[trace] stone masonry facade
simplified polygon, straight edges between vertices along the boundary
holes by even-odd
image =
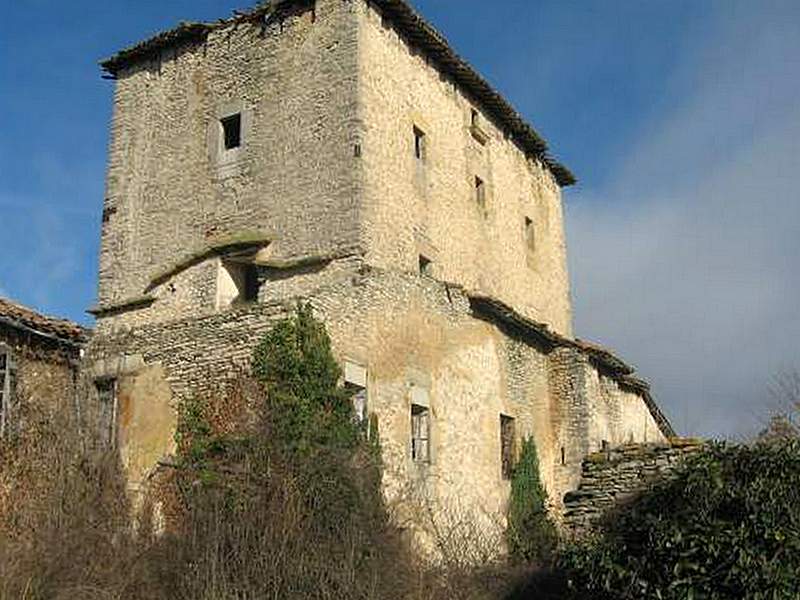
[[[90,333],[77,324],[61,319],[46,316],[0,296],[0,438],[11,436],[25,426],[25,421],[35,412],[41,417],[47,418],[57,413],[61,409],[73,410],[78,404],[78,381],[83,350]]]
[[[118,446],[133,490],[140,488],[159,461],[171,454],[179,400],[214,393],[224,381],[246,367],[260,336],[301,301],[309,302],[327,327],[348,384],[360,389],[365,411],[378,423],[385,466],[384,490],[398,517],[425,529],[421,515],[469,514],[490,528],[501,526],[510,487],[504,461],[530,435],[538,445],[543,477],[557,515],[563,514],[563,494],[578,487],[584,456],[608,446],[665,441],[673,430],[632,368],[603,348],[573,338],[561,188],[575,182],[570,172],[551,157],[544,140],[403,0],[284,0],[214,24],[186,24],[120,53],[103,63],[116,85],[101,247],[96,332],[88,349],[88,372],[106,394],[113,381]]]

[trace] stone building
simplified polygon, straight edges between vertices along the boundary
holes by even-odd
[[[45,316],[4,298],[0,298],[0,437],[8,435],[23,425],[27,409],[36,404],[44,410],[53,410],[60,401],[70,408],[76,404],[76,386],[83,349],[88,337],[88,332],[80,326],[69,321]]]
[[[543,138],[403,0],[286,0],[213,24],[187,23],[123,51],[102,64],[116,84],[102,235],[96,332],[90,352],[90,368],[99,385],[98,402],[118,405],[117,441],[133,487],[171,450],[177,399],[210,392],[217,381],[247,362],[261,335],[301,299],[309,300],[328,328],[348,384],[359,390],[360,410],[377,417],[385,462],[385,488],[388,499],[422,498],[437,510],[452,507],[493,518],[502,514],[509,490],[509,466],[521,438],[533,435],[539,450],[543,477],[558,510],[564,493],[577,487],[584,456],[608,444],[660,441],[674,432],[631,367],[602,348],[573,339],[561,189],[575,182],[571,172],[552,157]]]

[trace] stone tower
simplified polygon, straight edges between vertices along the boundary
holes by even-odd
[[[171,448],[176,399],[206,393],[247,360],[260,335],[300,299],[309,300],[328,327],[347,382],[357,390],[358,411],[378,418],[386,467],[385,486],[388,498],[421,497],[438,507],[457,505],[475,513],[502,515],[515,448],[524,435],[537,439],[545,482],[556,501],[577,483],[582,457],[604,444],[655,440],[671,434],[671,428],[632,369],[604,349],[573,339],[561,192],[575,178],[553,158],[537,132],[403,0],[284,0],[225,21],[185,24],[121,52],[102,64],[116,86],[100,258],[97,332],[89,355],[100,390],[95,402],[113,404],[117,440],[134,488]]]

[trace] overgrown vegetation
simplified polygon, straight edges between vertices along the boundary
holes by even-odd
[[[239,600],[243,598],[320,599],[494,599],[504,597],[521,572],[499,566],[474,572],[452,571],[421,562],[410,549],[404,533],[394,525],[381,495],[379,453],[354,418],[348,393],[339,385],[340,373],[330,351],[330,340],[305,306],[267,335],[253,356],[253,377],[243,377],[214,398],[189,400],[181,405],[175,460],[150,478],[150,502],[136,508],[140,518],[133,528],[122,473],[114,452],[101,453],[84,446],[75,422],[60,422],[44,413],[20,440],[1,449],[0,488],[11,492],[0,506],[0,599],[44,599]]]
[[[101,600],[239,600],[243,598],[320,599],[498,600],[505,598],[631,600],[709,599],[789,600],[800,597],[800,442],[792,436],[771,436],[755,446],[712,446],[677,477],[609,517],[595,537],[563,545],[547,515],[547,497],[540,480],[534,441],[525,440],[513,475],[506,540],[512,561],[474,568],[460,539],[478,539],[439,528],[436,549],[444,555],[438,563],[420,562],[382,500],[380,451],[355,418],[325,331],[305,306],[291,318],[276,325],[254,352],[252,371],[212,397],[182,403],[175,461],[152,475],[148,499],[127,494],[117,452],[101,452],[85,440],[67,402],[54,402],[52,411],[23,402],[25,427],[15,436],[0,442],[0,600],[96,599]],[[547,559],[554,553],[559,559],[554,567]]]
[[[562,556],[561,567],[569,573],[572,585],[578,596],[612,600],[684,600],[689,599],[730,600],[791,600],[800,597],[800,441],[749,446],[716,446],[699,456],[680,477],[661,486],[618,514],[610,515],[599,535],[588,541],[571,547]]]

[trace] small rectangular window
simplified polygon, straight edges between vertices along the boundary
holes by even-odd
[[[419,273],[423,276],[432,277],[433,273],[433,262],[429,259],[422,255],[419,255]]]
[[[238,148],[241,146],[241,132],[242,122],[241,113],[238,113],[221,119],[221,123],[223,131],[223,142],[225,150],[230,150]]]
[[[344,373],[345,387],[353,394],[351,395],[355,420],[361,424],[367,423],[368,419],[368,401],[367,378],[367,368],[354,362],[346,361],[344,365]]]
[[[412,404],[411,409],[411,423],[412,435],[411,444],[412,460],[417,463],[426,464],[430,462],[430,426],[429,409],[423,406]]]
[[[489,139],[489,136],[483,127],[481,116],[478,110],[473,107],[470,111],[470,132],[474,139],[482,145],[486,145]]]
[[[528,217],[525,217],[524,224],[524,230],[525,242],[527,250],[531,253],[535,252],[536,244],[536,240],[534,223],[532,219]]]
[[[418,161],[423,162],[426,160],[426,134],[422,130],[415,126],[413,127],[414,143],[414,156]]]
[[[501,467],[503,479],[508,480],[512,478],[513,474],[515,455],[515,419],[501,414],[500,419],[501,453]]]
[[[109,448],[116,446],[117,432],[117,415],[118,411],[117,388],[117,381],[113,378],[107,378],[96,381],[95,385],[97,390],[98,406],[98,437],[102,446]]]
[[[486,187],[485,183],[481,178],[476,176],[474,184],[475,186],[475,199],[478,204],[482,209],[486,209]]]

